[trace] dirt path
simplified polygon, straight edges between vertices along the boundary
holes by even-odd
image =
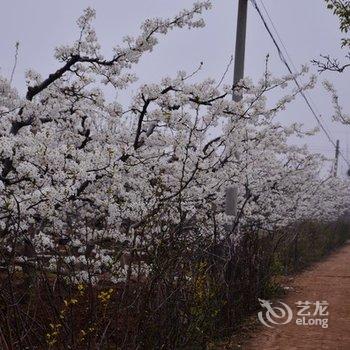
[[[296,277],[292,285],[293,289],[283,301],[290,306],[293,312],[293,320],[289,323],[285,325],[279,325],[272,329],[262,326],[263,329],[256,334],[251,340],[242,347],[242,349],[251,350],[285,350],[300,349],[307,350],[311,349],[316,350],[350,350],[350,244],[347,244],[345,247],[334,253],[326,260],[320,263]],[[299,301],[326,301],[330,304],[328,310],[329,328],[323,328],[320,326],[300,325],[296,325],[296,315],[299,309],[295,303]],[[314,310],[314,306],[309,310]]]

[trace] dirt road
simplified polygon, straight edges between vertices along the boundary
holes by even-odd
[[[350,350],[350,244],[348,244],[320,263],[296,277],[292,285],[293,289],[282,301],[291,307],[293,314],[293,318],[290,323],[283,325],[274,325],[273,329],[262,326],[262,328],[249,342],[242,346],[242,349],[251,350],[290,350],[294,349],[313,350]],[[298,311],[302,311],[295,303],[299,301],[326,301],[330,304],[327,311],[323,310],[323,313],[329,312],[329,316],[319,318],[328,318],[329,328],[323,328],[319,325],[297,325]],[[311,305],[309,310],[315,311],[315,305]],[[311,318],[306,317],[306,323]],[[266,321],[266,313],[261,315],[263,315]]]

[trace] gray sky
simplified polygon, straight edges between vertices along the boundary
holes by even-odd
[[[192,4],[192,0],[130,0],[126,1],[106,0],[29,0],[0,0],[0,60],[1,74],[9,77],[13,66],[15,41],[20,41],[19,60],[13,83],[20,91],[24,91],[24,71],[31,67],[45,76],[60,67],[53,57],[53,48],[60,44],[70,43],[77,38],[78,32],[75,22],[88,5],[98,10],[95,25],[99,39],[107,56],[111,51],[111,47],[119,42],[124,35],[137,34],[139,26],[145,18],[158,16],[167,17]],[[197,80],[209,77],[220,79],[233,52],[236,22],[237,0],[214,0],[213,9],[204,15],[207,25],[204,29],[190,31],[186,30],[177,30],[162,38],[155,51],[145,56],[137,68],[137,73],[141,82],[157,82],[165,75],[175,75],[178,70],[193,72],[202,60],[205,66],[198,75]],[[324,52],[342,58],[345,53],[340,48],[340,37],[337,20],[326,8],[323,0],[263,0],[297,68]],[[263,74],[266,54],[270,52],[270,70],[276,75],[287,74],[286,69],[280,61],[274,47],[254,9],[250,5],[249,10],[246,61],[246,75],[258,80]],[[350,110],[350,99],[348,99],[348,72],[341,75],[335,73],[319,76],[318,86],[310,95],[318,110],[322,112],[324,123],[334,139],[340,138],[342,151],[350,160],[350,128],[331,122],[332,108],[330,99],[321,86],[321,81],[326,78],[334,82],[339,91],[345,110]],[[308,127],[314,127],[316,123],[302,98],[298,99],[281,117],[287,122],[300,121]],[[330,157],[334,154],[333,148],[324,135],[320,135],[301,142],[310,144],[310,149],[324,154]],[[347,167],[341,160],[340,171],[345,174]],[[228,83],[232,78],[232,72],[227,78]],[[137,83],[131,90],[136,89]]]

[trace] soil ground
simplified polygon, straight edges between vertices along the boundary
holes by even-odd
[[[293,319],[290,323],[283,325],[274,325],[274,329],[261,326],[251,339],[238,346],[239,349],[252,350],[300,350],[350,350],[350,244],[347,245],[333,253],[325,260],[315,265],[294,278],[291,286],[291,290],[282,301],[291,307],[293,314]],[[329,304],[328,328],[323,328],[319,325],[296,325],[296,319],[300,318],[297,314],[299,310],[295,303],[299,301],[327,301]],[[315,306],[312,306],[311,312],[315,310]],[[226,349],[237,349],[237,345],[235,347]],[[278,306],[278,303],[272,304]]]

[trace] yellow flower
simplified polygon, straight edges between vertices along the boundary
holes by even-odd
[[[84,294],[85,287],[82,283],[77,286],[79,287],[77,287],[80,294],[82,297]]]

